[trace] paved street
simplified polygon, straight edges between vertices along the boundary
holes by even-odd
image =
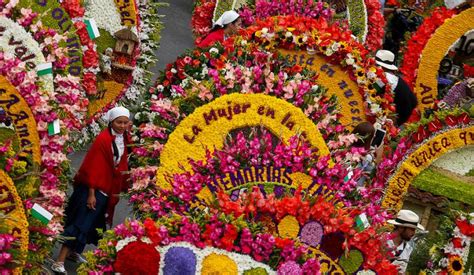
[[[165,27],[162,33],[161,44],[159,49],[156,53],[159,61],[153,69],[151,70],[156,73],[160,70],[164,69],[167,64],[174,61],[178,55],[182,54],[187,48],[193,48],[193,42],[190,24],[192,8],[193,4],[191,0],[170,0],[169,7],[161,9],[163,10],[159,13],[166,16],[161,20],[163,20]],[[117,206],[114,221],[114,225],[121,223],[129,215],[129,211],[126,201],[122,200]],[[70,155],[69,157],[71,160],[74,171],[78,170],[86,151],[81,151]],[[68,274],[76,274],[75,271],[78,265],[67,261],[65,265],[68,272]],[[53,257],[56,257],[59,249],[59,245],[56,245]],[[87,246],[86,250],[93,249],[93,246]]]

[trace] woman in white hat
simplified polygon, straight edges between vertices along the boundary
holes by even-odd
[[[232,10],[223,13],[219,18],[214,24],[212,31],[200,42],[196,45],[203,48],[208,47],[212,45],[217,42],[222,42],[232,35],[236,34],[241,27],[241,20],[240,15],[236,12]]]
[[[417,229],[423,231],[425,230],[423,226],[419,223],[420,219],[418,215],[414,212],[410,210],[405,210],[403,209],[398,212],[396,219],[386,221],[390,224],[394,225],[394,230],[392,235],[392,239],[388,241],[389,247],[393,248],[394,258],[391,263],[399,266],[399,273],[404,274],[408,265],[409,259],[412,252],[414,248],[414,242],[413,238],[415,235]]]
[[[128,178],[125,174],[128,169],[128,157],[131,141],[128,132],[130,121],[130,111],[123,107],[115,107],[107,113],[106,118],[110,125],[99,134],[92,145],[74,179],[74,191],[69,200],[66,212],[65,230],[62,235],[68,237],[74,237],[74,240],[68,240],[64,242],[59,253],[57,261],[52,264],[51,269],[59,273],[65,273],[64,262],[66,257],[77,262],[85,261],[80,255],[84,249],[85,245],[90,243],[97,244],[98,238],[96,228],[105,229],[106,222],[111,226],[115,206],[118,202],[120,192],[128,188],[127,182]]]

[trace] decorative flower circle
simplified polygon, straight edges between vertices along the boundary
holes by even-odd
[[[296,239],[300,230],[300,227],[298,222],[294,216],[288,215],[287,215],[279,222],[278,226],[278,230],[279,236],[283,237],[284,238]]]
[[[211,275],[212,274],[238,274],[238,271],[236,263],[226,255],[221,255],[213,253],[204,258],[203,260],[201,272],[203,274]]]
[[[113,265],[115,271],[124,274],[148,274],[152,273],[157,274],[159,270],[160,266],[160,254],[156,250],[152,244],[145,243],[141,241],[135,241],[128,244],[121,250],[117,254],[116,259]]]
[[[196,274],[196,267],[197,261],[196,256],[193,251],[188,248],[184,247],[174,247],[169,249],[166,253],[164,260],[164,264],[163,271],[164,274]]]
[[[346,273],[350,274],[354,274],[361,266],[364,261],[363,256],[363,254],[358,250],[350,250],[346,256],[346,254],[342,255],[341,259],[340,259],[339,263]]]
[[[300,236],[300,240],[304,243],[309,245],[313,247],[317,247],[320,243],[322,239],[324,232],[323,228],[321,224],[315,221],[312,221],[307,223],[302,227]]]

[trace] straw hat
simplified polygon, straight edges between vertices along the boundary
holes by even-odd
[[[400,210],[397,215],[396,219],[386,221],[390,224],[397,225],[397,226],[413,228],[422,230],[424,231],[425,230],[423,226],[419,223],[420,219],[418,215],[414,212],[410,210]]]
[[[391,51],[385,50],[380,50],[378,51],[377,51],[375,59],[376,59],[376,64],[380,65],[381,66],[390,70],[398,70],[398,68],[399,67],[395,66],[395,56]]]
[[[228,10],[230,11],[225,11],[216,21],[214,24],[215,25],[224,26],[228,24],[233,22],[241,16],[236,12],[232,10]]]

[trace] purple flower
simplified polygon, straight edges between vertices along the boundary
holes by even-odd
[[[303,274],[302,271],[301,267],[295,262],[293,261],[289,261],[284,263],[278,268],[277,273],[277,274],[282,275],[294,275]]]

